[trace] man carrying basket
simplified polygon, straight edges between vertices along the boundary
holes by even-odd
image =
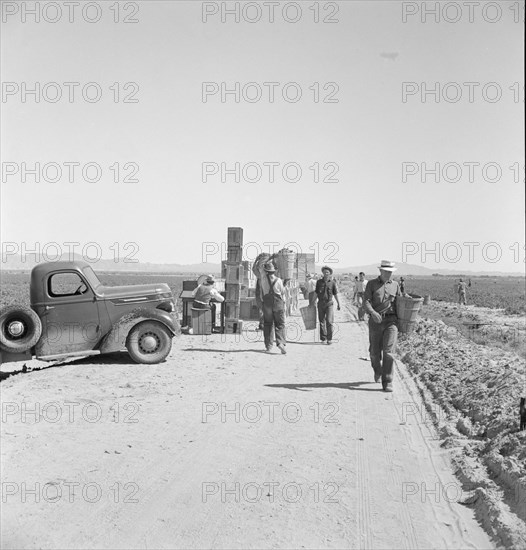
[[[276,270],[272,262],[268,261],[263,266],[265,276],[261,278],[260,282],[261,298],[263,306],[264,322],[264,339],[266,351],[270,353],[272,348],[271,336],[272,328],[274,328],[276,343],[282,354],[286,354],[285,319],[285,303],[286,291],[282,280],[275,275]]]
[[[369,315],[369,351],[375,382],[382,382],[383,391],[393,392],[393,378],[394,360],[393,353],[395,349],[398,333],[396,307],[396,297],[401,295],[398,283],[391,279],[396,268],[394,262],[383,260],[379,266],[380,276],[367,282],[363,300],[363,308]]]

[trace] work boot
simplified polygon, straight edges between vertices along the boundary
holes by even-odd
[[[382,382],[383,390],[383,391],[388,392],[393,392],[393,386],[392,382]]]
[[[285,348],[285,346],[281,345],[276,346],[278,347],[283,355],[287,354],[287,352]]]
[[[377,383],[381,382],[381,372],[380,374],[376,374],[375,372],[374,376],[374,380],[376,384]]]

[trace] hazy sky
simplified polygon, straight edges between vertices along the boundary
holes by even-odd
[[[69,20],[68,8],[62,1],[60,18],[56,8],[40,1],[40,22],[21,8],[34,9],[35,2],[2,2],[2,241],[32,248],[38,243],[99,242],[103,257],[112,257],[112,243],[137,243],[139,261],[193,263],[202,260],[203,243],[225,241],[227,226],[243,226],[246,242],[295,242],[307,253],[320,246],[319,262],[333,258],[340,266],[364,264],[387,258],[402,261],[404,247],[417,253],[404,259],[431,267],[518,271],[524,269],[524,2],[500,2],[500,14],[485,1],[471,13],[462,2],[439,15],[423,14],[424,2],[368,1],[282,3],[275,8],[275,22],[269,23],[268,6],[263,1],[244,9],[237,24],[231,14],[221,21],[221,8],[235,9],[236,2],[165,1],[119,2],[97,1],[82,14],[82,1]],[[53,162],[61,167],[62,177],[55,183],[56,165],[49,164],[39,183],[22,169]],[[86,182],[81,169],[90,162],[101,166],[100,181]],[[238,162],[241,167],[239,184],[230,172],[221,180],[221,163],[231,170]],[[233,89],[238,81],[241,94],[238,104],[232,93],[221,100],[221,88]],[[423,243],[429,250],[439,243],[440,260],[420,254]],[[22,92],[40,82],[39,102]],[[439,163],[438,183],[432,173],[421,177],[422,164],[432,170]],[[81,163],[75,167],[74,182],[68,181],[68,163]],[[275,163],[275,182],[268,182],[268,163]],[[439,98],[421,91],[439,84]],[[97,179],[96,165],[86,167],[87,178]],[[137,182],[122,182],[138,166]],[[258,4],[261,10],[261,21],[250,23],[247,18],[256,18]],[[208,82],[209,95],[203,102],[203,82]],[[203,181],[203,162],[212,173]],[[462,243],[475,242],[470,263],[469,248]],[[319,182],[314,181],[314,168],[319,163]],[[209,261],[220,261],[220,254],[207,256]],[[302,175],[297,179],[295,166],[300,165]],[[274,89],[274,102],[269,101],[269,90]],[[82,87],[93,102],[83,99]],[[290,164],[284,181],[282,169]],[[313,22],[318,7],[320,22]]]

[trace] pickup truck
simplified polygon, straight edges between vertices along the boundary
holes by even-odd
[[[147,284],[123,286],[106,286],[102,284],[90,265],[82,261],[52,262],[39,264],[32,269],[30,280],[30,308],[15,305],[4,308],[0,313],[0,362],[27,360],[33,358],[45,361],[53,361],[69,357],[95,355],[126,350],[135,362],[149,364],[161,363],[171,351],[173,336],[180,334],[179,324],[175,315],[175,304],[173,294],[167,284]]]

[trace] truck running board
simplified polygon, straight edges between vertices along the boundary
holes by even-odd
[[[82,357],[95,355],[99,355],[102,353],[98,350],[94,350],[90,351],[83,351],[71,352],[53,355],[41,356],[36,358],[43,361],[50,361],[58,359],[63,359],[69,357]]]

